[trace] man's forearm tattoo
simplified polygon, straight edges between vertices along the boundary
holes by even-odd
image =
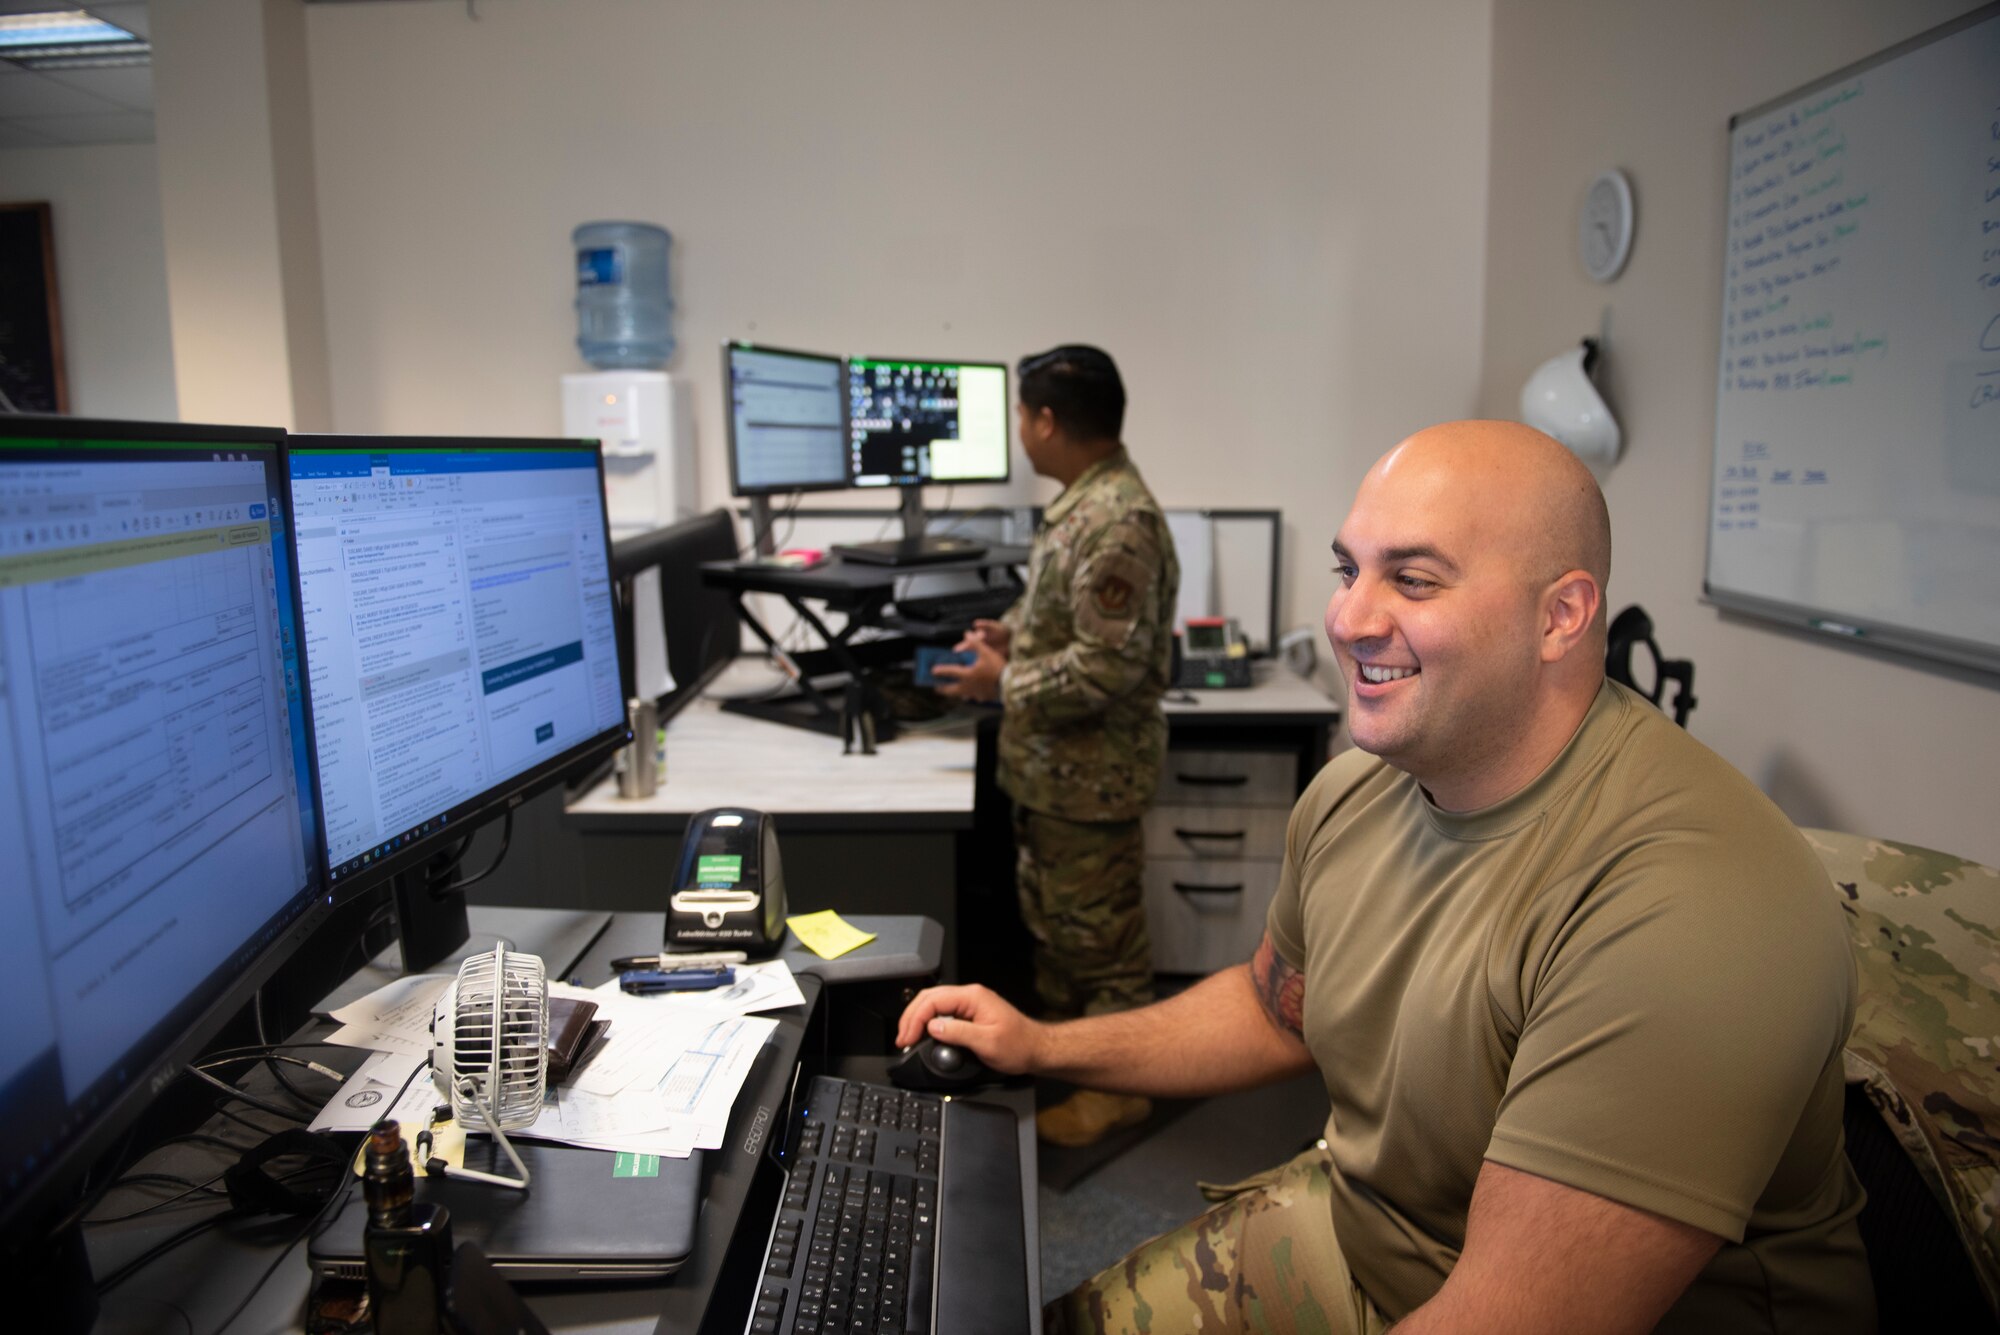
[[[1262,941],[1252,962],[1252,980],[1260,1003],[1274,1025],[1286,1032],[1303,1038],[1304,979],[1302,972],[1278,955],[1267,935]]]

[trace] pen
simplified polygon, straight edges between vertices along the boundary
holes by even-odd
[[[611,962],[612,971],[621,973],[634,970],[655,970],[665,972],[685,968],[709,968],[714,966],[744,964],[747,960],[747,953],[740,951],[716,951],[695,953],[664,953],[614,958]]]
[[[620,973],[620,988],[628,993],[640,995],[668,991],[701,991],[731,984],[735,979],[735,970],[726,964],[707,968],[688,968],[665,971],[635,970]]]

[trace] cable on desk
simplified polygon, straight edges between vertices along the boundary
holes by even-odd
[[[307,1095],[294,1084],[279,1066],[278,1059],[270,1047],[263,1007],[264,989],[260,986],[254,994],[250,1005],[256,1035],[260,1044],[266,1045],[264,1056],[265,1063],[273,1078],[289,1093],[303,1102],[310,1101]],[[316,1067],[320,1072],[326,1072],[328,1068]],[[223,1060],[218,1057],[210,1060]]]
[[[63,1232],[72,1226],[99,1203],[104,1195],[116,1186],[116,1177],[100,1186],[93,1186],[92,1181],[99,1167],[108,1164],[115,1167],[122,1164],[139,1130],[135,1124],[120,1140],[116,1149],[95,1161],[76,1188],[76,1204],[50,1231],[52,1235]]]
[[[262,1127],[228,1108],[226,1100],[218,1099],[211,1110],[212,1115],[218,1115],[240,1124],[265,1136],[275,1134],[275,1129]],[[274,1113],[292,1125],[303,1125],[309,1120],[303,1116],[288,1112]]]
[[[194,1063],[195,1069],[204,1071],[239,1062],[281,1062],[306,1068],[323,1077],[343,1083],[349,1077],[334,1069],[311,1061],[272,1051],[252,1053],[210,1058]],[[306,1103],[316,1106],[322,1104],[324,1100],[299,1092],[297,1096]]]
[[[351,1044],[334,1042],[330,1040],[303,1040],[281,1043],[262,1043],[241,1045],[216,1049],[202,1055],[202,1061],[207,1062],[245,1056],[260,1057],[267,1052],[276,1053],[309,1048],[328,1048],[350,1051],[356,1050]]]
[[[232,1207],[218,1212],[172,1235],[98,1282],[95,1287],[101,1296],[162,1255],[227,1220],[242,1217],[241,1212]],[[340,1183],[328,1193],[326,1200],[308,1222],[283,1249],[217,1330],[217,1335],[235,1321],[294,1248],[327,1218],[334,1207],[351,1193],[355,1174],[342,1170]],[[429,1068],[427,1058],[412,1071],[388,1106],[394,1108],[415,1078]]]
[[[152,1214],[169,1207],[197,1193],[226,1197],[227,1191],[215,1188],[214,1184],[223,1181],[227,1174],[226,1170],[201,1183],[193,1183],[164,1174],[143,1174],[126,1177],[113,1184],[113,1188],[149,1183],[154,1180],[186,1184],[188,1189],[142,1208],[121,1215],[89,1218],[82,1221],[85,1228],[122,1222]],[[275,1181],[287,1184],[326,1170],[324,1165],[314,1163],[276,1177]],[[244,1152],[254,1147],[233,1147]]]
[[[84,1227],[116,1222],[154,1211],[183,1198],[186,1192],[127,1215],[104,1218],[84,1218],[88,1211],[95,1208],[112,1192],[128,1186],[149,1182],[162,1181],[190,1186],[199,1191],[222,1179],[222,1175],[215,1176],[200,1184],[193,1184],[188,1180],[165,1174],[146,1173],[116,1177],[56,1227],[58,1231],[80,1221]],[[172,1137],[157,1143],[152,1149],[157,1150],[176,1144],[199,1144],[210,1145],[241,1155],[254,1147],[204,1133],[197,1132]]]
[[[194,1065],[188,1065],[183,1068],[185,1072],[213,1086],[234,1098],[273,1115],[296,1121],[306,1120],[296,1116],[293,1112],[227,1082]]]
[[[321,1208],[272,1261],[257,1281],[216,1329],[216,1335],[220,1335],[234,1323],[298,1244],[317,1230],[333,1211],[337,1202],[343,1202],[352,1191],[357,1174],[343,1171],[341,1185],[331,1192]],[[393,1108],[398,1105],[414,1079],[430,1067],[427,1059],[414,1069],[387,1106]]]
[[[100,1295],[109,1291],[160,1256],[234,1216],[234,1210],[224,1210],[197,1222],[172,1235],[96,1283],[96,1290]]]
[[[272,1261],[255,1283],[239,1302],[216,1328],[216,1335],[228,1329],[244,1311],[294,1249],[317,1228],[326,1214],[326,1208],[322,1207],[320,1214],[315,1216],[301,1229]],[[328,1196],[329,1204],[345,1193],[336,1191]]]
[[[95,1189],[87,1182],[79,1189],[77,1202],[51,1231],[59,1232],[81,1221],[113,1190],[133,1179],[115,1176]],[[294,1125],[307,1120],[289,1110],[278,1108],[190,1066],[185,1071],[222,1088],[233,1097],[241,1098]],[[324,1044],[261,1045],[208,1054],[208,1063],[248,1053],[257,1054],[272,1051],[278,1046],[329,1046]],[[102,1157],[99,1164],[121,1164],[137,1132],[135,1128],[124,1136],[116,1150]],[[263,1136],[273,1135],[272,1129],[259,1126],[229,1111],[219,1102],[212,1111],[239,1123]],[[204,1140],[241,1152],[249,1147],[233,1145],[219,1138],[188,1135],[164,1140],[161,1145]],[[315,1070],[344,1081],[345,1077],[328,1068],[313,1066]],[[302,1101],[317,1107],[321,1102],[299,1093]]]

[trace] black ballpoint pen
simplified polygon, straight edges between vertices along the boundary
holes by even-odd
[[[614,958],[609,964],[613,972],[618,973],[635,970],[649,970],[668,972],[684,969],[706,969],[721,965],[737,965],[747,962],[747,953],[740,951],[718,951],[695,953],[663,953]]]

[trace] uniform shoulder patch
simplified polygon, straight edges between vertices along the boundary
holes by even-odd
[[[1131,581],[1115,571],[1107,571],[1098,577],[1089,593],[1100,615],[1113,619],[1121,619],[1130,614],[1136,591]]]

